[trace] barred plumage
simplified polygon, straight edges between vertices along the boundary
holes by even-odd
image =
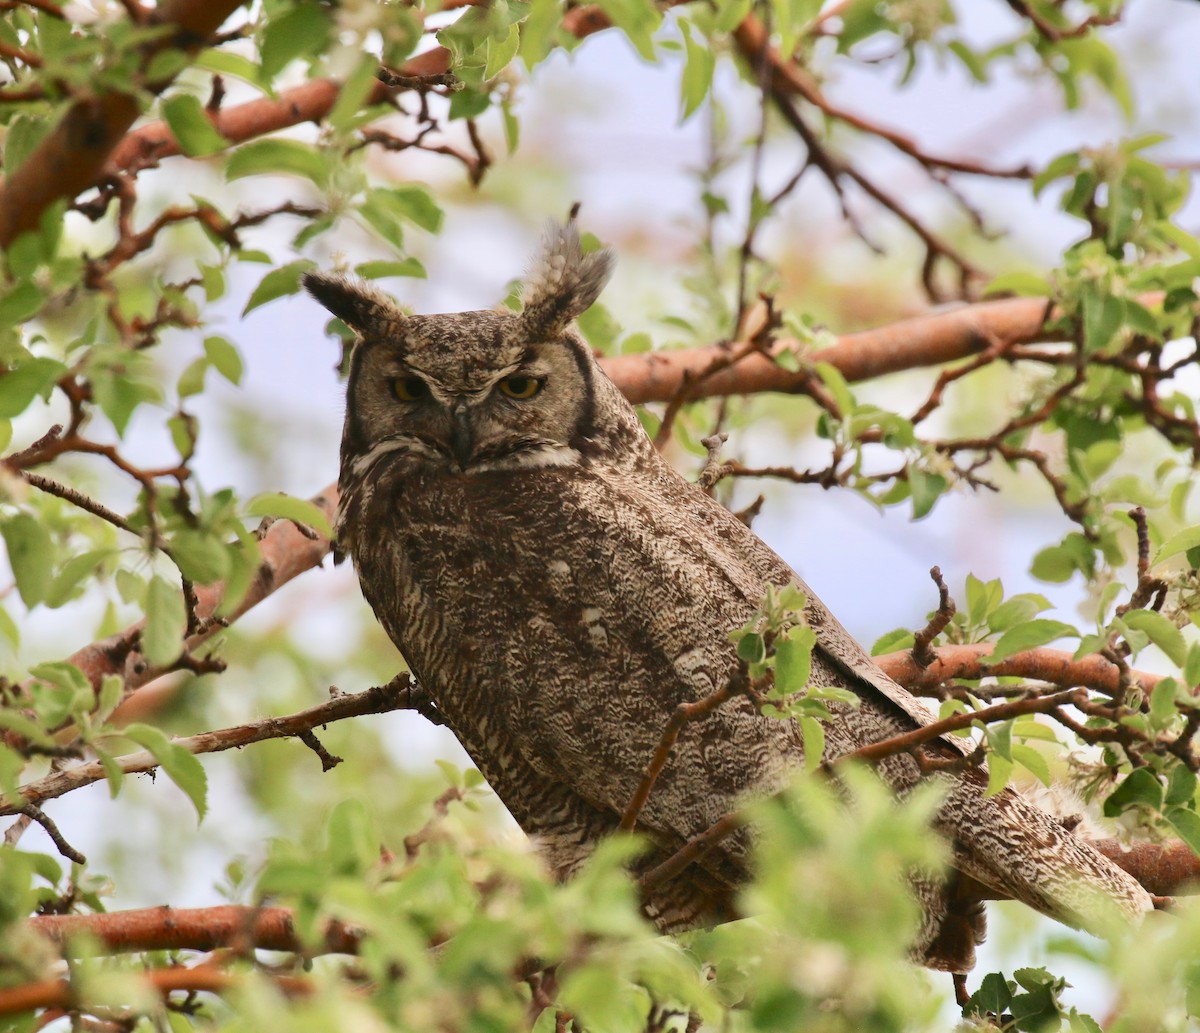
[[[807,618],[817,633],[814,683],[850,687],[863,701],[857,708],[841,707],[826,730],[829,759],[929,721],[928,712],[906,690],[885,677],[797,575],[728,511],[678,475],[657,453],[633,411],[569,323],[597,298],[610,269],[608,252],[583,255],[573,222],[553,230],[529,279],[523,314],[488,311],[408,317],[377,291],[339,277],[309,274],[308,290],[361,335],[352,357],[341,467],[340,545],[352,557],[370,605],[491,785],[562,877],[574,871],[599,839],[616,828],[675,705],[701,699],[726,682],[737,665],[728,634],[756,610],[768,585],[797,584],[808,594]],[[981,906],[969,879],[1072,924],[1089,926],[1104,905],[1132,918],[1151,907],[1150,897],[1134,880],[1011,789],[985,798],[985,776],[970,770],[953,776],[936,824],[951,843],[959,879],[950,886],[912,879],[926,919],[913,953],[932,967],[965,972],[984,930]],[[779,789],[804,758],[797,727],[762,715],[744,698],[685,728],[637,823],[653,846],[644,866],[656,865],[747,797]],[[743,830],[647,896],[646,912],[665,931],[733,917],[736,890],[747,876],[749,833]],[[878,765],[884,778],[902,795],[923,777],[911,757],[895,755]]]

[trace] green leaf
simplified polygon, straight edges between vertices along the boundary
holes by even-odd
[[[1041,580],[1054,583],[1062,583],[1068,581],[1077,572],[1081,572],[1086,576],[1090,576],[1094,568],[1094,559],[1091,546],[1083,536],[1072,533],[1067,536],[1060,545],[1047,547],[1035,555],[1031,568],[1032,575]]]
[[[26,280],[16,283],[0,300],[0,328],[12,326],[22,323],[36,314],[41,308],[45,300],[45,293],[33,282]]]
[[[18,512],[4,520],[0,528],[6,547],[10,564],[19,594],[27,607],[32,608],[44,600],[51,586],[56,554],[54,543],[42,523],[28,513]]]
[[[243,365],[241,357],[235,346],[221,336],[210,336],[205,338],[203,346],[206,358],[214,369],[229,382],[235,385],[239,385],[243,372]]]
[[[375,261],[358,264],[355,268],[355,273],[366,279],[377,279],[391,277],[401,277],[426,278],[426,271],[422,263],[415,258],[410,257],[401,261]]]
[[[144,724],[132,724],[121,730],[122,734],[139,744],[153,755],[166,775],[188,796],[197,812],[198,820],[202,820],[206,812],[207,776],[201,763],[189,750],[172,742],[160,729]]]
[[[717,15],[713,25],[714,32],[726,34],[733,32],[737,27],[743,21],[753,5],[753,0],[719,0],[716,6]]]
[[[989,760],[998,756],[1006,760],[1012,760],[1012,738],[1013,722],[1010,720],[983,726],[981,721],[977,726],[982,726],[990,749]]]
[[[226,50],[212,48],[203,51],[196,57],[193,63],[196,68],[225,76],[234,76],[262,90],[267,87],[259,65],[241,55],[234,54]]]
[[[15,368],[6,372],[0,371],[0,418],[10,419],[22,415],[37,396],[45,397],[66,370],[63,363],[47,358],[29,358]]]
[[[114,549],[105,549],[88,550],[71,557],[64,563],[48,589],[44,598],[46,605],[51,608],[59,607],[78,594],[75,590],[85,578],[89,577],[108,559],[114,555]]]
[[[491,93],[485,89],[464,88],[452,93],[450,101],[449,114],[450,120],[476,118],[488,110],[491,104]]]
[[[1153,560],[1151,565],[1157,565],[1165,560],[1200,546],[1200,525],[1184,529],[1168,538],[1160,547]]]
[[[247,504],[245,510],[246,515],[254,517],[271,517],[290,520],[312,528],[327,537],[332,533],[328,519],[322,510],[310,501],[280,493],[263,493],[251,499]]]
[[[1161,649],[1174,664],[1181,667],[1185,661],[1187,653],[1187,645],[1180,630],[1167,618],[1160,613],[1149,610],[1131,610],[1123,615],[1122,620],[1129,626],[1145,633],[1153,643]]]
[[[1043,595],[1036,593],[1024,593],[1015,595],[998,606],[987,619],[987,625],[990,630],[998,633],[1006,631],[1018,624],[1031,620],[1039,613],[1051,607],[1050,601]]]
[[[982,625],[1001,602],[1003,598],[1003,585],[999,578],[984,582],[973,574],[968,574],[966,580],[967,616],[971,625]]]
[[[1044,786],[1049,787],[1053,781],[1047,761],[1040,751],[1030,746],[1014,742],[1011,747],[1012,760],[1033,774]]]
[[[1056,157],[1046,166],[1044,170],[1036,175],[1033,181],[1033,187],[1035,196],[1041,192],[1047,185],[1057,179],[1063,178],[1074,174],[1080,165],[1081,155],[1077,152],[1069,152]]]
[[[207,264],[200,264],[199,269],[206,300],[212,302],[224,296],[225,290],[225,279],[223,270],[219,266]]]
[[[180,400],[203,393],[204,381],[209,364],[205,357],[201,357],[194,360],[183,370],[176,384],[176,391]]]
[[[557,0],[533,0],[528,17],[520,24],[521,38],[519,53],[528,71],[532,71],[534,67],[546,58],[550,52],[557,31],[562,21],[563,9]]]
[[[486,61],[483,76],[485,80],[492,80],[505,69],[516,55],[520,41],[520,34],[517,24],[508,25],[507,30],[503,38],[496,36],[489,36],[486,42]]]
[[[1105,817],[1117,817],[1126,809],[1136,806],[1144,806],[1156,811],[1162,808],[1164,797],[1163,788],[1158,778],[1146,767],[1134,769],[1103,802],[1103,813]]]
[[[52,121],[43,117],[33,117],[25,115],[19,115],[10,122],[4,141],[3,159],[5,176],[11,177],[35,149],[50,129]]]
[[[1031,272],[1020,271],[1000,275],[990,281],[985,291],[985,296],[993,296],[999,294],[1012,294],[1020,296],[1050,296],[1051,286],[1045,277]]]
[[[1103,349],[1115,336],[1123,324],[1125,307],[1122,300],[1106,292],[1099,294],[1093,292],[1084,295],[1083,302],[1084,345],[1087,352],[1094,352]]]
[[[371,95],[376,83],[376,72],[379,66],[378,58],[371,54],[365,54],[347,78],[339,91],[337,99],[328,116],[328,122],[337,130],[346,132],[353,128],[362,116],[362,109]]]
[[[32,744],[47,747],[54,745],[54,739],[48,732],[33,720],[11,707],[0,708],[0,728],[14,733]]]
[[[1073,1007],[1068,1015],[1069,1025],[1069,1033],[1104,1033],[1103,1027],[1090,1016],[1080,1013]]]
[[[1013,762],[999,755],[990,755],[988,761],[988,785],[985,792],[985,797],[991,797],[1002,791],[1008,785],[1013,769]]]
[[[970,998],[963,1014],[985,1016],[990,1014],[1000,1016],[1008,1009],[1012,996],[1009,984],[1001,973],[988,973],[983,979],[978,990]]]
[[[1028,992],[1014,995],[1009,1006],[1016,1028],[1029,1033],[1044,1033],[1050,1028],[1059,1026],[1062,1013],[1058,998],[1066,982],[1043,969],[1024,968],[1013,971],[1014,979]]]
[[[1200,643],[1192,643],[1189,647],[1183,672],[1185,684],[1190,687],[1200,686]]]
[[[799,718],[802,737],[805,763],[805,770],[810,774],[816,771],[822,763],[825,744],[825,732],[822,723],[816,718],[809,715],[803,715]]]
[[[300,3],[284,14],[272,17],[263,32],[261,50],[262,75],[266,79],[272,79],[292,60],[316,55],[325,47],[330,31],[329,15],[321,4]]]
[[[176,93],[163,100],[161,108],[164,119],[185,155],[196,157],[209,155],[224,149],[230,145],[230,141],[215,128],[197,97],[188,93]]]
[[[911,491],[913,519],[918,521],[931,511],[937,500],[949,487],[947,480],[940,474],[930,473],[910,464],[907,474],[908,483]]]
[[[1078,637],[1079,633],[1074,627],[1062,622],[1046,619],[1036,619],[1009,629],[1000,638],[991,655],[985,658],[988,664],[993,664],[1009,656],[1042,646],[1048,643],[1067,636]]]
[[[92,746],[97,758],[100,762],[109,788],[110,798],[114,799],[118,796],[123,784],[125,772],[115,758],[107,751],[97,746]]]
[[[751,632],[742,635],[737,644],[737,656],[748,664],[761,663],[766,657],[766,649],[762,634]]]
[[[641,57],[647,61],[652,62],[656,60],[653,35],[661,23],[662,15],[650,0],[601,0],[598,4],[614,25],[625,33]]]
[[[149,663],[156,667],[165,667],[173,663],[183,653],[183,639],[186,628],[186,609],[181,589],[170,584],[160,577],[154,576],[148,585],[145,603],[145,621],[141,636],[141,651]]]
[[[827,362],[815,362],[814,368],[832,397],[840,417],[844,420],[851,415],[855,407],[854,399],[846,379],[838,368]]]
[[[878,656],[897,651],[910,648],[915,644],[915,636],[909,629],[898,628],[880,637],[873,645],[871,651],[871,656]]]
[[[711,89],[716,59],[716,55],[706,41],[697,42],[693,39],[691,27],[687,21],[681,20],[679,24],[683,34],[685,46],[685,64],[681,80],[681,103],[682,107],[681,122],[687,120],[700,106]]]
[[[379,188],[369,191],[369,197],[395,216],[412,222],[431,233],[439,233],[444,217],[444,213],[427,188],[415,185],[407,185],[390,188]]]
[[[79,692],[86,693],[90,696],[92,692],[90,683],[87,678],[77,666],[67,661],[53,661],[38,664],[30,669],[30,674],[39,679],[72,694]]]
[[[322,189],[327,185],[329,173],[326,157],[313,146],[293,140],[270,138],[250,142],[239,147],[231,153],[226,164],[226,179],[231,181],[253,175],[274,174],[297,175],[308,179]]]
[[[124,692],[124,682],[121,676],[113,674],[103,676],[97,697],[96,712],[98,720],[105,721],[111,713],[121,702]]]
[[[1196,855],[1200,856],[1200,816],[1195,811],[1181,807],[1176,807],[1167,811],[1165,818]]]
[[[810,676],[812,650],[816,643],[816,634],[811,628],[805,626],[792,629],[787,637],[777,641],[775,648],[775,688],[778,693],[790,695],[800,692],[806,687]]]
[[[1172,769],[1169,779],[1165,800],[1167,806],[1178,806],[1194,801],[1197,787],[1197,777],[1182,763]]]
[[[166,84],[178,76],[190,64],[188,54],[173,48],[167,48],[153,54],[146,68],[145,75],[145,82]]]
[[[172,535],[170,539],[171,554],[183,575],[196,584],[207,585],[223,579],[228,573],[230,566],[229,546],[209,532],[197,529],[183,528]]]
[[[1168,677],[1160,680],[1154,687],[1150,696],[1150,715],[1153,725],[1160,729],[1167,727],[1170,722],[1177,714],[1176,703],[1178,684],[1174,679]]]
[[[303,273],[314,268],[316,264],[310,260],[305,259],[292,262],[275,269],[265,275],[252,293],[242,313],[243,316],[255,309],[273,300],[298,293],[300,289],[300,278]]]

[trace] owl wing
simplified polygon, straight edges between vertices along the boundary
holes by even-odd
[[[650,478],[613,472],[549,471],[539,475],[538,499],[549,500],[552,512],[525,511],[526,525],[514,531],[514,551],[548,573],[538,596],[553,602],[528,615],[514,608],[506,627],[505,682],[513,686],[509,711],[526,760],[546,777],[569,785],[593,807],[619,817],[630,803],[676,706],[706,698],[726,684],[738,667],[730,633],[757,612],[768,585],[799,581],[787,565],[721,507],[665,468],[666,474]],[[765,716],[743,697],[685,725],[639,819],[639,828],[666,843],[682,843],[752,796],[780,789],[803,762],[803,742],[794,723]],[[830,628],[854,643],[805,586],[821,643],[814,656],[814,676],[820,684],[849,686],[863,697],[862,706],[845,710],[826,732],[831,757],[911,728],[915,719],[823,648]],[[927,720],[928,712],[875,669],[878,676]],[[524,606],[532,591],[511,592],[514,607]],[[730,860],[741,861],[746,841],[736,839]],[[555,691],[523,692],[522,686],[553,686]]]
[[[592,807],[621,815],[659,743],[667,720],[677,704],[703,698],[725,683],[736,663],[728,634],[758,609],[768,584],[796,583],[807,593],[807,619],[817,633],[813,683],[848,687],[859,696],[860,706],[841,709],[826,727],[826,759],[930,722],[933,716],[917,699],[883,673],[789,566],[725,509],[665,468],[657,485],[604,478],[584,492],[588,501],[570,519],[575,533],[601,544],[582,584],[558,597],[579,608],[579,628],[595,649],[572,653],[570,620],[559,624],[564,639],[556,656],[567,661],[576,690],[572,707],[533,705],[528,715],[533,747],[546,775],[567,781]],[[947,779],[947,797],[936,823],[953,845],[955,866],[984,885],[1076,926],[1096,928],[1100,911],[1135,916],[1153,906],[1139,883],[1011,789],[988,797],[986,775],[976,767]],[[668,847],[698,834],[748,797],[779,789],[802,762],[803,748],[795,724],[764,717],[750,701],[740,698],[685,726],[639,820],[639,828]],[[901,795],[923,777],[911,756],[885,758],[878,770]],[[723,842],[708,866],[713,873],[745,869],[746,838]],[[952,738],[937,741],[962,749]]]

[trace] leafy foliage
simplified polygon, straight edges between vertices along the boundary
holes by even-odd
[[[583,8],[546,0],[430,4],[176,3],[80,9],[42,2],[6,5],[0,23],[4,184],[0,194],[0,527],[13,589],[0,595],[0,811],[13,819],[0,854],[0,1013],[14,1028],[327,1029],[607,1031],[946,1029],[946,987],[904,963],[917,918],[903,875],[943,870],[946,851],[928,831],[937,785],[896,804],[865,769],[838,768],[839,796],[825,779],[823,722],[854,697],[810,682],[815,636],[794,588],[773,593],[733,641],[763,713],[798,723],[809,769],[785,795],[753,804],[759,865],[743,901],[753,918],[674,939],[655,936],[638,911],[634,840],[613,839],[569,882],[554,885],[472,771],[414,775],[388,710],[437,708],[391,678],[399,661],[363,612],[336,615],[333,651],[300,611],[330,617],[323,591],[247,631],[236,619],[327,552],[333,498],[283,494],[280,469],[293,458],[313,473],[305,436],[273,414],[238,406],[254,358],[229,322],[279,313],[308,269],[340,263],[365,278],[425,277],[424,250],[466,203],[448,176],[500,180],[493,195],[518,215],[548,215],[550,172],[521,150],[523,99],[557,57],[604,30],[647,65],[672,68],[680,123],[706,127],[708,160],[696,170],[696,240],[649,317],[627,327],[601,305],[580,321],[590,345],[625,362],[718,343],[669,391],[642,390],[643,420],[662,447],[707,460],[700,480],[711,491],[748,477],[843,489],[921,521],[954,494],[1002,489],[1051,506],[1053,530],[1029,556],[1033,578],[1078,591],[1084,618],[1056,611],[1049,596],[966,575],[962,609],[945,599],[924,628],[885,635],[876,653],[910,650],[947,733],[969,738],[995,792],[1012,781],[1072,784],[1096,812],[1143,845],[1177,839],[1200,855],[1195,737],[1200,728],[1200,535],[1190,498],[1200,433],[1194,395],[1200,242],[1180,225],[1188,178],[1155,162],[1158,134],[1066,151],[1033,170],[944,155],[832,99],[839,81],[870,68],[904,88],[940,64],[982,89],[1037,68],[1071,110],[1101,92],[1132,118],[1140,70],[1119,60],[1120,3],[1021,0],[986,45],[949,0],[720,0],[708,5],[606,0]],[[1115,1003],[1106,1030],[1185,1029],[1200,1011],[1200,915],[1187,904],[1101,952],[1075,945]],[[1095,1031],[1065,978],[1026,958],[977,982],[962,1028]],[[902,357],[863,366],[832,332],[913,311],[909,281],[935,303],[995,297],[1013,322],[972,329],[971,346],[940,352],[910,324]],[[1002,179],[1059,208],[1078,235],[1050,270],[1032,269],[989,241],[961,180]],[[905,273],[857,245],[849,287],[824,268],[825,242],[779,248],[803,185],[815,181],[870,246],[898,253]],[[230,933],[213,908],[179,910],[152,935],[114,940],[101,919],[143,920],[173,868],[227,864],[220,891],[243,910]],[[54,800],[103,780],[107,855],[88,863]],[[769,423],[796,441],[807,467],[720,460],[705,436],[727,427],[739,455]],[[944,218],[894,191],[883,152],[936,193]],[[864,382],[900,368],[939,365],[913,392]],[[333,680],[382,688],[313,706],[313,688]],[[769,400],[740,375],[751,368],[789,393]],[[419,157],[424,183],[385,156]],[[253,848],[232,843],[244,814]],[[253,932],[274,915],[287,935]],[[149,770],[166,776],[157,787],[129,775]],[[795,268],[814,286],[797,299]]]

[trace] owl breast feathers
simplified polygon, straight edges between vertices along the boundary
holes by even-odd
[[[727,683],[738,667],[729,633],[755,614],[769,585],[797,584],[807,595],[806,619],[817,634],[812,682],[851,688],[861,703],[839,707],[826,729],[826,760],[929,722],[928,712],[907,691],[884,676],[800,578],[728,510],[681,477],[658,455],[633,410],[597,364],[570,323],[597,298],[613,262],[607,250],[584,255],[574,223],[553,228],[527,283],[522,313],[482,311],[426,316],[407,315],[373,287],[334,275],[308,274],[306,289],[359,335],[351,360],[340,472],[339,545],[351,556],[372,609],[485,777],[558,875],[567,877],[620,822],[675,707],[704,698]],[[1135,917],[1153,905],[1139,884],[1012,789],[986,798],[986,775],[973,768],[949,776],[936,827],[950,841],[956,875],[945,883],[910,877],[925,917],[913,954],[930,967],[969,970],[984,929],[980,898],[989,891],[1018,899],[1062,921],[1088,927],[1103,910]],[[737,696],[702,720],[686,724],[636,824],[651,846],[641,868],[652,868],[749,797],[774,792],[804,763],[796,724],[763,716],[749,699]],[[737,890],[749,875],[751,834],[743,829],[646,895],[645,912],[663,931],[735,918]],[[911,756],[895,755],[879,763],[881,774],[901,796],[923,777]]]

